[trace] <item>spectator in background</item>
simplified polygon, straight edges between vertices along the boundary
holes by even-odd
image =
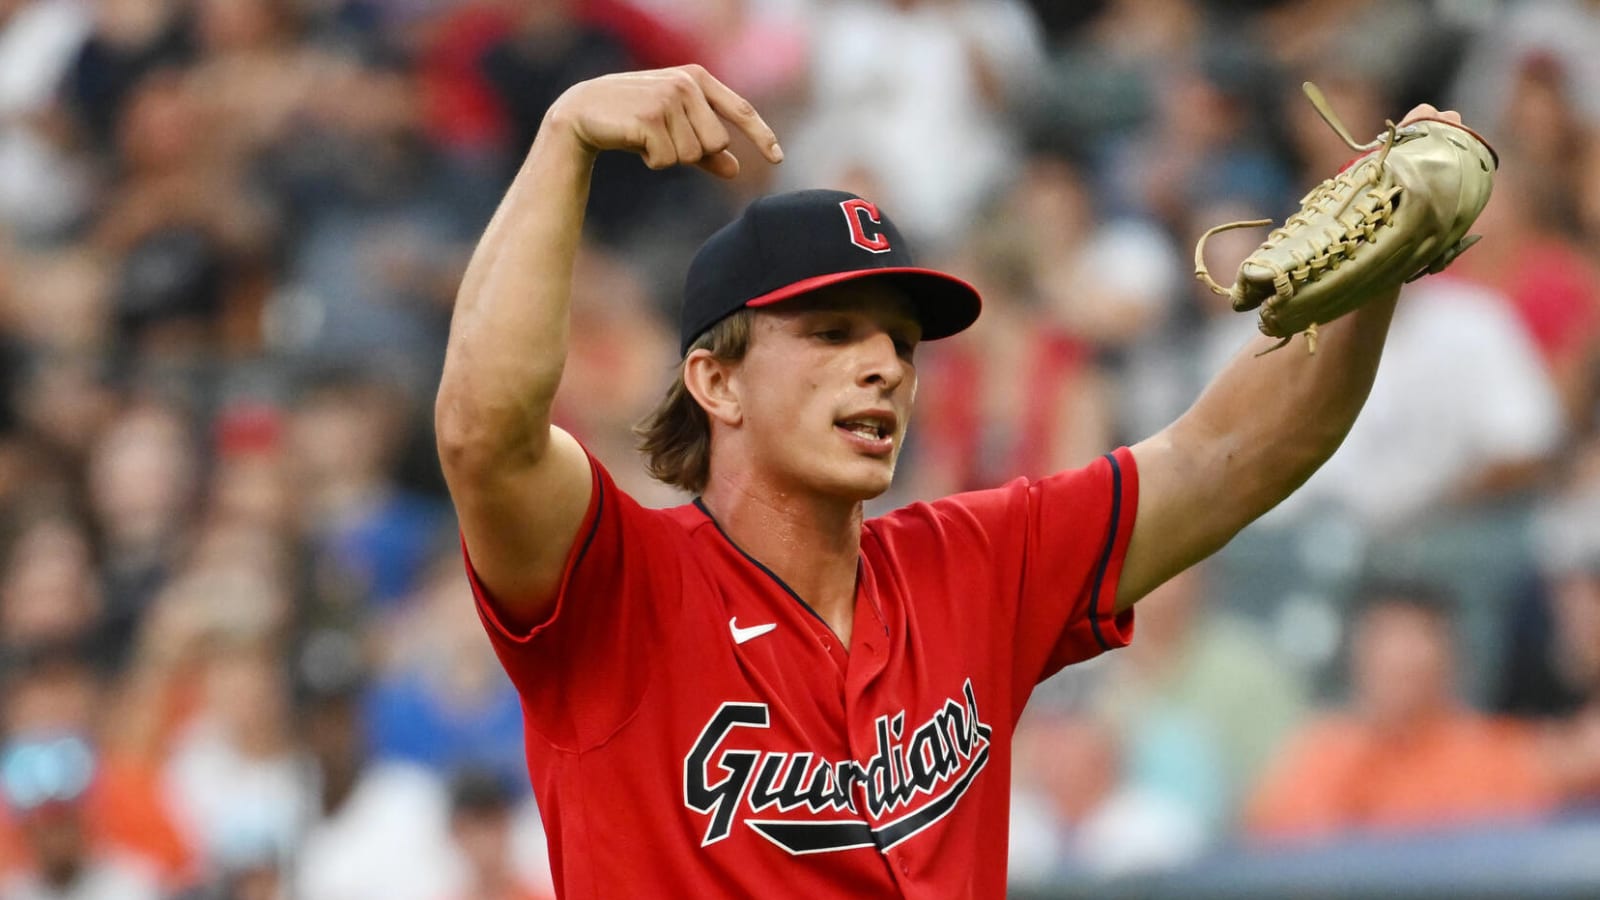
[[[1116,727],[1124,753],[1124,767],[1128,781],[1183,805],[1213,833],[1234,828],[1238,805],[1268,762],[1307,713],[1308,696],[1301,677],[1274,652],[1268,635],[1226,609],[1222,598],[1209,595],[1208,573],[1214,562],[1186,570],[1156,590],[1157,602],[1141,615],[1139,637],[1125,653],[1108,660],[1094,695],[1098,714]]]
[[[461,604],[470,601],[470,589],[460,582],[458,541],[445,541],[417,588],[396,611],[383,635],[379,666],[364,702],[371,751],[376,758],[405,760],[428,767],[442,778],[469,767],[511,783],[526,783],[521,700],[499,666],[477,620],[460,614]]]
[[[490,212],[482,170],[450,165],[426,140],[427,123],[421,83],[392,53],[374,50],[365,55],[323,53],[320,58],[284,60],[310,70],[299,75],[316,83],[268,141],[256,148],[256,180],[284,222],[280,280],[261,310],[267,349],[310,366],[341,365],[356,357],[385,369],[390,378],[415,391],[432,378],[442,349],[444,312],[466,258],[463,235],[486,220]]]
[[[206,492],[207,516],[230,525],[260,529],[284,543],[278,552],[285,555],[291,552],[287,545],[300,531],[297,484],[292,482],[285,411],[270,401],[237,400],[220,410],[213,423],[210,449],[214,457]]]
[[[305,644],[297,663],[298,712],[308,764],[302,784],[311,793],[308,819],[303,821],[292,869],[290,894],[298,900],[447,900],[456,877],[449,837],[449,802],[444,782],[423,768],[404,762],[373,759],[362,727],[361,702],[367,681],[355,642],[347,635],[325,630],[312,634]]]
[[[1519,325],[1537,351],[1548,378],[1560,398],[1562,417],[1570,427],[1582,429],[1594,423],[1596,394],[1595,367],[1600,360],[1600,270],[1574,237],[1575,229],[1547,215],[1555,206],[1540,201],[1548,190],[1570,194],[1571,180],[1539,187],[1530,176],[1539,170],[1514,156],[1510,148],[1501,155],[1506,161],[1495,194],[1475,228],[1486,237],[1481,246],[1461,258],[1455,273],[1487,287],[1506,300]]]
[[[504,168],[498,156],[509,145],[510,122],[481,63],[491,48],[508,37],[514,27],[514,0],[466,0],[444,8],[426,22],[417,41],[419,87],[425,131],[446,157],[471,168]]]
[[[1082,714],[1050,712],[1040,716],[1025,716],[1014,743],[1016,779],[1009,869],[1013,884],[1045,884],[1107,878],[1171,868],[1194,859],[1206,848],[1207,834],[1203,821],[1180,803],[1124,780],[1121,762],[1123,750],[1114,730],[1104,723]]]
[[[1593,51],[1600,38],[1600,20],[1583,0],[1527,0],[1517,3],[1496,4],[1492,17],[1479,29],[1455,75],[1454,100],[1463,113],[1499,140],[1532,141],[1530,162],[1537,167],[1550,167],[1548,174],[1572,172],[1574,131],[1600,125],[1600,100],[1590,88],[1600,77],[1600,59]]]
[[[1156,88],[1165,71],[1205,40],[1203,9],[1195,0],[1091,0],[1067,4],[1046,0],[1030,0],[1051,41],[1049,64],[1041,73],[1036,92],[1025,100],[1022,110],[1028,129],[1067,144],[1088,147],[1098,159],[1128,151],[1128,142],[1160,112]],[[1116,193],[1116,209],[1136,208],[1139,191],[1124,183]]]
[[[1542,53],[1529,55],[1515,71],[1503,131],[1494,133],[1502,163],[1495,194],[1474,229],[1486,236],[1482,246],[1462,258],[1456,272],[1503,294],[1536,347],[1562,399],[1566,419],[1578,428],[1592,423],[1596,393],[1593,370],[1600,357],[1600,272],[1580,242],[1580,191],[1587,127],[1578,109],[1576,61]]]
[[[87,134],[90,145],[101,153],[108,166],[117,162],[116,135],[126,102],[149,73],[171,66],[181,66],[193,56],[186,0],[102,0],[94,5],[94,29],[76,57],[66,83],[66,101]]]
[[[1458,72],[1455,92],[1497,142],[1506,184],[1500,185],[1478,228],[1486,235],[1482,256],[1463,256],[1463,273],[1505,293],[1541,352],[1564,401],[1569,420],[1579,427],[1593,426],[1596,386],[1593,371],[1600,354],[1600,287],[1593,254],[1600,231],[1594,162],[1600,107],[1589,88],[1600,74],[1593,47],[1600,38],[1600,20],[1585,4],[1558,0],[1503,5],[1472,46]]]
[[[467,874],[456,896],[460,900],[548,900],[552,895],[547,888],[538,888],[528,883],[511,857],[513,816],[517,795],[510,787],[502,774],[468,770],[456,777],[452,783],[450,835],[464,862]]]
[[[0,281],[11,280],[1,291],[0,305],[9,310],[12,335],[32,349],[36,362],[42,363],[47,357],[59,361],[91,362],[105,352],[114,336],[111,303],[112,268],[104,256],[81,246],[68,244],[58,249],[17,250],[7,255],[0,237]]]
[[[118,398],[106,379],[105,367],[88,355],[47,353],[34,344],[32,357],[18,362],[16,376],[12,384],[14,411],[13,434],[20,450],[13,496],[29,495],[46,497],[46,502],[64,502],[75,495],[82,477],[85,459],[99,431],[115,415]]]
[[[414,27],[397,36],[402,47],[416,51],[427,104],[430,131],[451,151],[472,157],[488,151],[509,152],[517,158],[503,161],[508,165],[520,162],[522,144],[509,139],[507,129],[517,124],[508,118],[524,111],[520,105],[500,106],[492,82],[497,66],[485,64],[491,51],[513,38],[520,20],[527,24],[528,5],[518,0],[460,0],[447,4],[391,4],[404,10],[390,19],[412,18]],[[604,43],[647,69],[703,60],[702,35],[693,33],[702,22],[700,4],[652,4],[626,0],[577,0],[552,4],[532,14],[548,24],[564,19],[592,30],[588,37],[579,37],[578,44],[603,34]],[[530,109],[550,103],[556,94],[530,100]]]
[[[29,865],[0,882],[0,898],[7,900],[157,900],[161,895],[152,875],[127,859],[121,859],[93,841],[85,800],[96,777],[94,753],[86,742],[74,736],[14,736],[0,752],[0,785],[9,813],[14,816],[30,856]]]
[[[563,377],[579,387],[567,398],[558,400],[553,415],[603,463],[616,462],[622,470],[620,483],[645,505],[666,506],[684,502],[681,493],[648,477],[637,465],[637,438],[632,429],[657,402],[661,373],[670,369],[676,358],[675,338],[659,317],[651,314],[652,299],[638,271],[620,255],[592,242],[583,247],[575,264],[573,316],[575,324]]]
[[[34,241],[56,237],[78,221],[90,203],[92,183],[88,166],[72,145],[71,124],[56,101],[58,89],[91,29],[90,9],[74,0],[0,0],[0,225]]]
[[[860,166],[883,190],[874,195],[918,228],[914,242],[933,256],[955,249],[965,225],[1003,179],[1019,148],[1007,113],[1017,98],[1026,93],[1043,60],[1042,38],[1036,21],[1020,0],[850,0],[817,8],[812,41],[810,117],[784,137],[789,161],[780,174],[790,187],[840,186],[841,177]]]
[[[1560,398],[1536,349],[1503,296],[1448,273],[1409,286],[1391,325],[1383,361],[1363,412],[1334,456],[1291,498],[1263,521],[1288,522],[1313,510],[1330,508],[1379,533],[1392,533],[1427,516],[1524,491],[1545,474],[1567,431]]]
[[[87,466],[89,504],[98,530],[99,560],[105,579],[107,629],[118,638],[117,655],[164,580],[172,574],[191,534],[193,505],[197,498],[196,476],[198,461],[189,420],[175,407],[154,403],[129,404],[100,434],[93,447]]]
[[[197,57],[185,74],[195,101],[207,119],[225,128],[217,137],[218,149],[232,166],[287,136],[315,102],[317,93],[339,85],[336,79],[345,72],[342,63],[317,44],[304,40],[305,15],[297,0],[193,0],[193,28]]]
[[[197,707],[176,736],[165,771],[169,796],[192,845],[196,847],[209,870],[227,872],[259,858],[264,848],[277,858],[287,860],[297,843],[312,802],[297,746],[291,714],[287,667],[282,664],[282,648],[269,641],[213,634],[207,640]]]
[[[1434,831],[1484,823],[1530,820],[1552,812],[1562,800],[1557,776],[1534,728],[1469,710],[1458,700],[1454,626],[1449,609],[1429,587],[1371,585],[1361,593],[1364,603],[1350,638],[1351,697],[1345,709],[1317,719],[1296,734],[1264,776],[1249,804],[1246,825],[1252,838],[1271,843],[1328,840],[1353,834]]]
[[[1263,53],[1251,47],[1249,36],[1233,42],[1198,45],[1184,56],[1168,60],[1152,76],[1159,105],[1154,115],[1117,154],[1109,169],[1113,205],[1151,218],[1174,233],[1184,233],[1189,210],[1198,200],[1224,193],[1234,200],[1272,210],[1279,216],[1295,196],[1287,169],[1262,130],[1263,110],[1278,98],[1267,87],[1279,83]]]
[[[80,522],[61,512],[47,512],[23,521],[6,551],[4,568],[0,572],[0,643],[11,646],[29,646],[46,643],[76,642],[92,647],[108,636],[104,624],[105,609],[102,589],[96,577],[95,559],[88,533]]]
[[[1592,440],[1579,451],[1559,495],[1546,502],[1535,522],[1532,538],[1538,550],[1539,577],[1506,613],[1509,647],[1497,691],[1497,706],[1506,713],[1551,723],[1565,743],[1562,761],[1567,764],[1566,778],[1573,792],[1591,801],[1600,797],[1600,664],[1600,443]]]
[[[119,733],[118,708],[104,690],[104,677],[94,669],[91,653],[81,644],[10,645],[4,658],[5,695],[3,729],[9,743],[0,756],[0,783],[7,803],[0,813],[0,885],[0,899],[57,895],[17,893],[20,883],[66,891],[75,878],[86,896],[124,896],[94,894],[92,885],[103,882],[141,891],[181,887],[195,876],[193,856],[180,834],[161,795],[156,771],[128,750]]]
[[[1402,108],[1414,98],[1443,96],[1460,54],[1461,27],[1449,4],[1379,0],[1352,0],[1332,6],[1315,0],[1268,0],[1264,3],[1231,4],[1262,7],[1251,23],[1262,48],[1283,71],[1301,73],[1320,68],[1336,69],[1342,73],[1364,73],[1356,77],[1372,79]],[[1468,122],[1482,122],[1473,112],[1462,108]],[[1284,83],[1292,92],[1299,78]],[[1368,129],[1374,132],[1382,123],[1381,118]],[[1299,103],[1298,97],[1290,96],[1284,99]]]
[[[407,427],[410,405],[394,386],[376,375],[350,369],[311,373],[303,382],[289,424],[292,466],[304,502],[303,517],[321,586],[353,595],[356,601],[387,609],[414,588],[440,533],[449,530],[447,509],[434,498],[419,495],[399,484],[395,471],[409,433]]]
[[[1035,149],[1023,167],[1023,176],[1012,189],[1009,239],[1021,242],[1030,260],[1034,282],[1052,317],[1061,327],[1093,344],[1102,355],[1116,354],[1164,325],[1175,295],[1183,284],[1178,274],[1187,267],[1164,230],[1147,220],[1131,215],[1105,213],[1105,204],[1095,196],[1087,156],[1058,144],[1050,149]],[[975,243],[983,245],[981,232]]]
[[[1584,557],[1548,562],[1543,582],[1533,602],[1516,605],[1516,619],[1528,619],[1512,623],[1512,645],[1498,691],[1498,706],[1509,714],[1541,718],[1568,716],[1600,703],[1600,553]]]
[[[500,106],[505,110],[509,123],[505,155],[506,180],[517,171],[550,105],[569,87],[591,77],[632,68],[635,62],[620,33],[582,17],[578,0],[550,0],[541,3],[513,5],[512,30],[487,50],[480,64]],[[620,158],[598,161],[589,209],[588,226],[603,240],[621,243],[631,236],[634,220],[687,173],[650,173],[638,159]]]
[[[116,122],[116,146],[123,169],[94,221],[91,246],[114,262],[112,301],[117,342],[126,362],[161,368],[202,367],[231,350],[225,322],[259,299],[251,296],[253,266],[260,263],[272,238],[270,218],[241,187],[234,161],[221,152],[220,135],[230,132],[234,125],[201,102],[193,84],[179,69],[161,69],[146,75],[129,94]],[[179,381],[181,387],[192,392],[199,386]]]
[[[621,35],[581,18],[578,0],[554,0],[536,4],[511,4],[506,7],[510,27],[501,39],[490,46],[479,63],[509,121],[506,165],[510,174],[516,171],[547,109],[566,88],[590,77],[627,68],[632,61]]]

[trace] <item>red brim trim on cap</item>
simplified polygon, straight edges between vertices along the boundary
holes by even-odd
[[[831,273],[801,280],[753,298],[745,303],[746,307],[766,307],[831,285],[878,276],[912,276],[940,281],[952,291],[941,298],[933,298],[912,291],[908,298],[916,308],[918,317],[923,326],[923,340],[929,340],[952,336],[974,323],[981,312],[981,295],[971,284],[959,278],[937,270],[918,267],[882,267]],[[956,303],[933,301],[955,299]]]

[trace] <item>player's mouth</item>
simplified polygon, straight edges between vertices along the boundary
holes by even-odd
[[[897,416],[890,410],[873,410],[852,415],[836,421],[834,427],[857,451],[870,456],[885,457],[892,454],[898,425]]]

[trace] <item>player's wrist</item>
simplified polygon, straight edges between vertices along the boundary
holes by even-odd
[[[591,162],[601,149],[586,137],[582,125],[582,117],[578,108],[581,104],[571,95],[583,85],[577,85],[562,94],[547,111],[542,121],[536,142],[554,145],[557,150],[584,157]]]

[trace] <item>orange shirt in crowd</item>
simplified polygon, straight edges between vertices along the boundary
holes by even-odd
[[[1246,827],[1252,836],[1273,840],[1322,838],[1346,832],[1438,829],[1487,821],[1534,817],[1553,810],[1559,799],[1554,781],[1541,759],[1535,732],[1525,724],[1463,712],[1444,715],[1399,734],[1385,735],[1366,722],[1350,716],[1328,717],[1307,727],[1292,740],[1259,787],[1248,808]]]

